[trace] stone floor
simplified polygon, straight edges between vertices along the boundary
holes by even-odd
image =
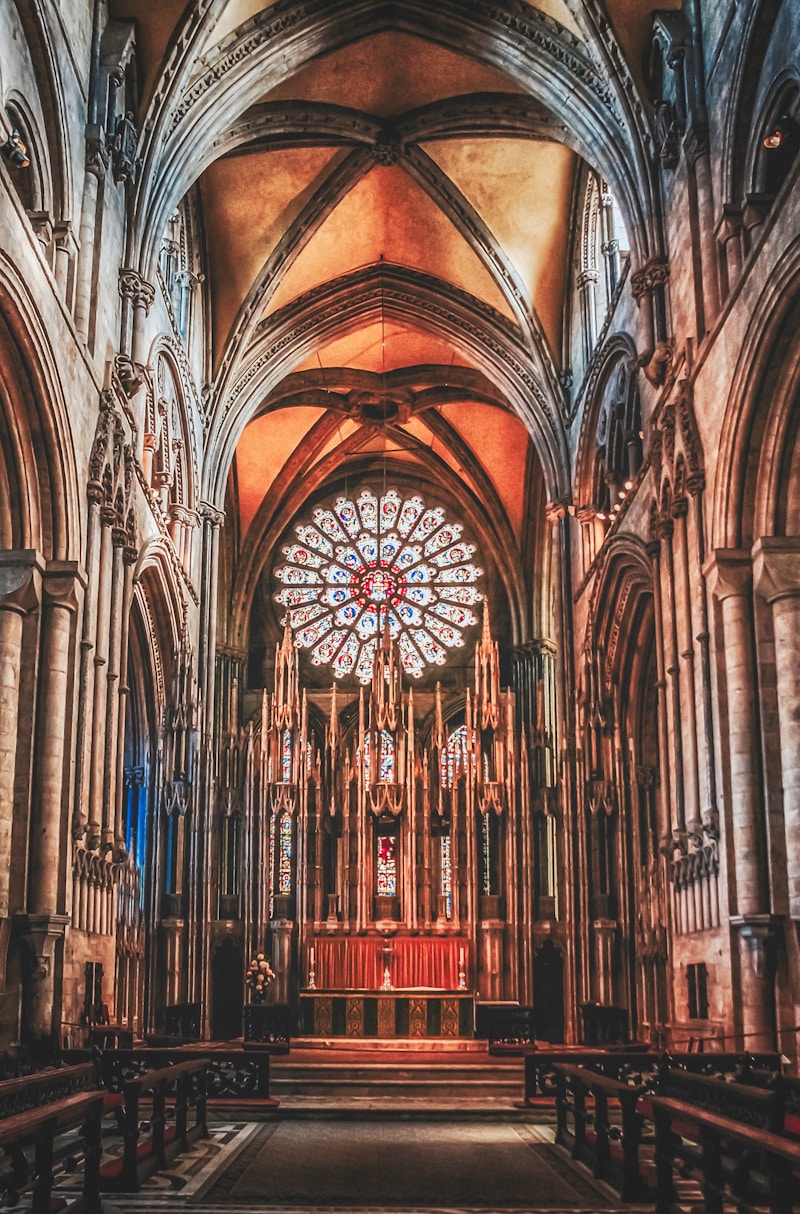
[[[158,1210],[183,1214],[355,1214],[536,1214],[617,1214],[622,1208],[612,1191],[572,1164],[564,1151],[553,1145],[553,1125],[522,1120],[515,1124],[459,1120],[454,1110],[450,1122],[371,1117],[321,1120],[258,1122],[213,1120],[211,1139],[196,1143],[190,1152],[148,1181],[139,1194],[104,1199],[104,1214],[149,1214]],[[627,1214],[636,1214],[651,1207],[624,1206]]]

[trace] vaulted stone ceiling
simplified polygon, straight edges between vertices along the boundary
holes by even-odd
[[[554,397],[559,391],[575,187],[581,164],[572,132],[560,114],[539,104],[520,84],[519,76],[388,20],[375,32],[342,37],[281,78],[273,73],[260,95],[252,86],[239,110],[227,95],[198,182],[206,248],[213,376],[222,396],[255,333],[281,332],[282,319],[335,284],[357,284],[369,267],[385,268],[437,299],[471,307],[537,361]],[[465,502],[484,541],[497,553],[508,599],[530,598],[530,571],[520,580],[523,553],[530,551],[531,501],[542,496],[542,476],[529,434],[479,356],[437,332],[408,306],[402,317],[385,306],[380,302],[326,332],[288,368],[283,382],[252,403],[240,429],[229,481],[229,503],[239,516],[240,580],[250,598],[268,553],[312,494],[371,464],[407,475]],[[143,121],[165,64],[193,8],[180,0],[111,0],[112,15],[137,21]],[[197,75],[266,8],[257,0],[218,0],[195,49]],[[607,0],[608,15],[635,74],[641,78],[653,9],[678,6],[678,1]],[[583,53],[591,28],[580,0],[508,1],[521,15],[535,8],[557,23],[556,35]]]

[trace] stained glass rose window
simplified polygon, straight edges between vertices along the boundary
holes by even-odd
[[[418,679],[429,665],[444,665],[449,651],[464,644],[463,629],[478,622],[472,608],[483,599],[475,584],[484,571],[472,561],[476,546],[462,541],[463,525],[448,521],[443,507],[428,507],[418,494],[404,499],[394,488],[379,497],[365,488],[355,502],[341,495],[327,508],[316,508],[311,521],[295,526],[296,541],[282,548],[286,563],[274,571],[282,587],[275,598],[287,610],[281,622],[290,624],[298,647],[309,650],[314,665],[330,665],[336,678],[353,674],[362,684],[370,683],[378,642],[388,624],[406,674]]]

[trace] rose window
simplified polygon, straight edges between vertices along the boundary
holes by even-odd
[[[287,562],[274,572],[282,587],[275,597],[287,610],[282,623],[291,625],[297,647],[310,650],[313,665],[330,665],[337,679],[353,674],[361,683],[369,683],[379,642],[387,627],[397,647],[405,674],[419,678],[429,665],[443,665],[450,650],[464,645],[463,629],[478,622],[472,609],[483,597],[474,584],[484,571],[471,561],[476,546],[462,541],[462,524],[448,522],[442,507],[429,508],[418,494],[405,499],[393,488],[378,498],[366,488],[355,502],[342,495],[328,508],[316,508],[310,522],[295,527],[296,542],[282,547]]]

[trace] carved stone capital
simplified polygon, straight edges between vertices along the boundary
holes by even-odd
[[[130,268],[122,268],[119,274],[119,291],[121,296],[132,301],[135,307],[143,308],[147,315],[155,298],[155,290],[154,286],[141,277],[138,271]]]
[[[79,606],[78,590],[85,588],[85,575],[75,562],[61,562],[55,561],[49,563],[43,581],[43,593],[42,598],[44,606],[62,607],[70,611],[77,611]]]
[[[747,595],[751,592],[753,568],[750,554],[744,550],[732,549],[718,549],[709,557],[703,568],[703,573],[707,580],[712,594],[721,601],[730,597],[738,597]]]
[[[70,923],[70,917],[66,915],[30,914],[21,917],[22,935],[29,945],[39,965],[41,979],[49,976],[56,945],[64,936],[66,928]]]
[[[755,543],[752,551],[754,584],[756,592],[769,602],[786,597],[800,597],[800,537],[763,537]]]
[[[36,610],[40,606],[42,565],[38,553],[31,550],[16,552],[11,551],[0,554],[0,609],[14,612],[24,615]]]
[[[201,520],[215,527],[223,526],[225,519],[225,515],[224,511],[218,509],[210,503],[204,502],[199,502],[197,514]]]
[[[562,521],[567,515],[571,504],[567,498],[556,500],[546,503],[545,512],[547,521],[552,524],[556,524]]]

